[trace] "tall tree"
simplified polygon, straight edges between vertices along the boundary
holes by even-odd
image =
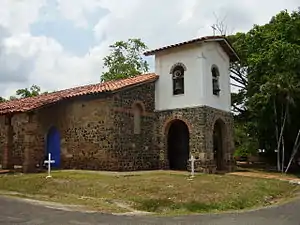
[[[139,39],[128,39],[128,42],[122,41],[118,41],[112,45],[109,46],[111,51],[111,53],[103,59],[104,63],[104,68],[108,69],[108,71],[103,73],[101,77],[101,82],[126,78],[133,77],[143,73],[148,72],[149,68],[147,61],[143,59],[142,54],[148,47]]]
[[[295,139],[300,127],[300,122],[297,118],[300,112],[300,93],[299,89],[300,83],[300,29],[300,10],[290,13],[283,11],[279,13],[271,19],[269,23],[261,26],[255,25],[250,31],[245,34],[238,34],[231,37],[231,41],[242,58],[241,62],[235,68],[235,72],[232,71],[238,83],[242,84],[240,92],[233,97],[233,107],[238,109],[239,115],[247,126],[247,134],[259,141],[260,147],[267,149],[271,155],[277,149],[277,164],[278,170],[282,169],[282,165],[286,154],[290,155],[293,148]],[[288,151],[283,152],[284,148]],[[243,108],[238,108],[242,105]]]

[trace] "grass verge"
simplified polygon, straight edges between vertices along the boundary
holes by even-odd
[[[234,210],[239,210],[268,205],[274,203],[279,199],[292,197],[299,189],[298,187],[282,181],[229,175],[212,175],[202,174],[198,175],[192,180],[188,180],[188,173],[180,173],[163,171],[159,171],[147,173],[136,173],[128,174],[66,171],[54,171],[52,179],[45,179],[45,174],[15,175],[4,175],[0,176],[0,190],[8,192],[16,192],[23,197],[28,197],[33,199],[50,201],[68,204],[82,205],[89,209],[97,210],[110,213],[122,213],[137,210],[151,212],[158,214],[169,214],[173,215]]]

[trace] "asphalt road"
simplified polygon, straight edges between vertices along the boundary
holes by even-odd
[[[0,225],[16,225],[20,224],[25,225],[98,225],[96,224],[129,225],[159,224],[168,225],[227,225],[300,225],[300,199],[294,201],[284,205],[262,209],[254,211],[242,213],[236,213],[212,215],[202,215],[178,217],[166,218],[159,218],[135,216],[120,216],[97,213],[79,212],[54,209],[22,200],[12,198],[0,197]]]

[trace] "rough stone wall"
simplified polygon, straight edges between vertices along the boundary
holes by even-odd
[[[60,133],[61,139],[61,158],[62,168],[89,169],[108,169],[114,166],[116,160],[113,151],[113,123],[112,118],[113,116],[112,99],[108,97],[104,99],[101,97],[95,97],[92,99],[79,99],[61,102],[36,110],[30,118],[30,124],[28,124],[28,113],[15,114],[12,118],[13,134],[12,161],[14,165],[23,165],[24,161],[24,152],[26,145],[30,150],[30,167],[37,165],[41,165],[46,155],[46,139],[48,130],[54,125]],[[3,155],[6,144],[6,133],[7,127],[4,123],[4,116],[1,117],[0,138],[1,162],[3,162]],[[32,129],[34,129],[34,135],[32,135]]]
[[[38,165],[41,166],[46,155],[46,145],[47,133],[52,126],[56,127],[60,134],[61,140],[61,168],[101,170],[123,170],[158,169],[158,161],[153,144],[153,125],[155,117],[153,113],[154,107],[154,83],[134,87],[114,94],[107,95],[83,96],[79,98],[71,100],[59,102],[34,111],[33,114],[24,113],[16,114],[12,117],[13,136],[12,157],[12,161],[14,165],[23,165],[29,172]],[[142,104],[145,110],[142,116],[141,125],[142,129],[140,134],[133,134],[133,122],[132,105],[136,102]],[[3,161],[2,157],[7,140],[7,127],[4,122],[4,116],[0,118],[1,125],[0,135],[1,162]]]
[[[125,171],[133,170],[168,169],[167,150],[167,132],[171,121],[175,119],[182,119],[187,125],[190,132],[190,151],[196,158],[196,170],[200,172],[215,173],[216,167],[213,152],[213,130],[216,120],[220,119],[225,123],[224,134],[224,169],[230,171],[234,169],[233,156],[233,119],[230,113],[207,107],[199,107],[165,111],[155,112],[154,91],[155,86],[154,82],[127,89],[110,95],[86,96],[76,99],[60,102],[37,110],[30,116],[26,113],[17,114],[12,117],[13,137],[13,165],[22,165],[25,158],[30,160],[31,165],[41,164],[45,156],[46,136],[49,129],[54,126],[59,130],[61,138],[61,156],[62,168]],[[137,102],[143,109],[141,120],[141,134],[134,134],[134,124],[133,107]],[[6,143],[6,127],[4,117],[0,116],[0,158],[3,162],[3,151]],[[30,155],[24,152],[29,149]]]
[[[111,97],[102,98],[100,96],[93,99],[77,99],[59,103],[56,105],[39,110],[37,120],[39,124],[39,130],[42,131],[45,140],[47,132],[53,125],[59,130],[61,139],[61,158],[62,168],[83,169],[103,170],[112,168],[114,165],[116,160],[112,151],[113,147],[113,123],[112,118],[113,114],[112,107],[112,101]],[[44,140],[43,147],[46,144]]]
[[[234,124],[233,115],[230,113],[215,109],[209,107],[205,107],[206,118],[205,137],[205,143],[206,151],[209,151],[211,155],[209,158],[210,160],[209,164],[213,173],[216,170],[215,165],[215,161],[211,159],[213,159],[213,131],[215,123],[219,119],[225,123],[222,133],[223,137],[223,166],[224,170],[229,172],[234,171],[235,167],[234,157],[233,157],[235,149],[234,144]],[[202,168],[205,169],[205,167]]]
[[[4,116],[0,116],[0,168],[2,168],[3,161],[3,157],[5,145],[5,135],[6,137],[5,130],[5,118]]]
[[[157,146],[155,145],[154,132],[154,125],[156,121],[156,116],[154,112],[155,103],[154,97],[155,99],[154,93],[155,83],[153,82],[130,89],[119,92],[114,96],[114,121],[115,133],[114,137],[115,141],[114,150],[119,159],[118,165],[116,169],[125,171],[136,170],[144,170],[159,169],[159,152]],[[141,104],[143,111],[141,118],[141,134],[134,134],[134,121],[133,108],[134,104]]]
[[[24,157],[23,152],[24,154],[24,144],[23,146],[25,133],[24,131],[24,127],[27,122],[27,115],[25,114],[17,114],[11,118],[11,125],[13,128],[13,137],[12,139],[13,143],[12,147],[13,149],[11,153],[11,157],[12,162],[11,163],[16,166],[22,166]],[[0,160],[1,164],[3,163],[4,149],[6,148],[7,144],[7,134],[8,124],[5,124],[5,116],[3,115],[4,116],[0,116],[0,153],[1,155]]]
[[[24,150],[25,126],[28,121],[28,115],[24,113],[25,114],[18,114],[13,117],[12,118],[11,122],[12,124],[14,133],[13,138],[13,150],[12,154],[13,160],[13,164],[17,166],[22,166],[24,158]]]
[[[216,164],[213,152],[213,131],[215,122],[220,119],[225,123],[223,135],[223,168],[227,171],[231,171],[234,169],[233,154],[234,150],[233,133],[233,118],[231,113],[226,112],[208,107],[196,107],[194,108],[189,108],[163,111],[157,112],[157,121],[155,135],[156,133],[156,138],[160,151],[160,161],[163,168],[168,169],[169,165],[168,163],[167,140],[168,129],[173,119],[179,119],[185,122],[189,129],[190,135],[190,153],[196,158],[195,167],[196,171],[210,173],[216,173]]]

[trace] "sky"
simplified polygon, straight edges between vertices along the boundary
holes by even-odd
[[[300,5],[300,0],[224,0],[220,1],[214,0],[209,1],[198,0],[68,0],[0,0],[0,96],[7,97],[15,94],[16,89],[29,87],[33,84],[40,86],[43,91],[51,91],[98,82],[103,71],[103,57],[109,54],[109,45],[117,41],[132,38],[140,38],[151,49],[199,37],[213,34],[211,27],[218,18],[226,23],[228,33],[245,32],[252,28],[253,24],[263,24],[268,22],[272,16],[285,9],[289,11],[296,10]],[[153,57],[148,59],[153,72]]]

